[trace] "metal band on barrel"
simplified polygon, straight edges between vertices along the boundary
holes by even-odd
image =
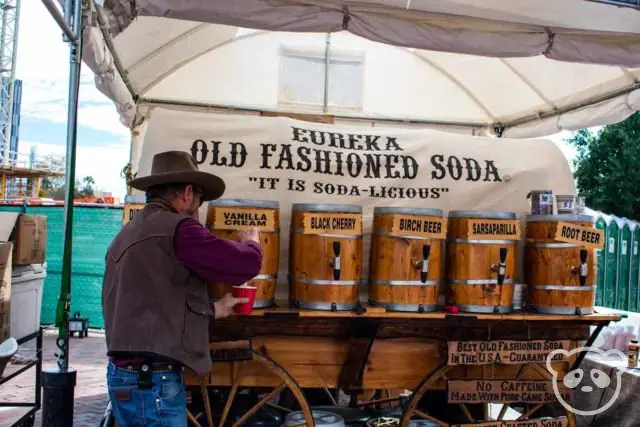
[[[219,207],[240,207],[245,208],[268,209],[279,209],[279,202],[275,201],[265,200],[239,199],[216,199],[208,203],[208,206]]]
[[[259,300],[255,300],[253,306],[253,308],[257,309],[261,309],[270,307],[274,305],[274,300],[272,297],[271,299]]]
[[[597,286],[571,286],[549,285],[535,285],[530,288],[534,290],[547,290],[568,291],[595,291]]]
[[[449,285],[475,285],[494,284],[498,284],[497,279],[470,279],[466,280],[458,279],[453,280],[449,280]],[[504,279],[503,284],[513,284],[513,279]]]
[[[527,240],[526,245],[526,247],[543,248],[566,248],[581,247],[580,245],[569,243],[539,243],[529,240]]]
[[[529,215],[525,217],[525,222],[554,222],[558,221],[571,222],[594,222],[594,217],[587,215],[580,215],[562,214],[557,215]]]
[[[502,314],[509,313],[513,311],[513,306],[506,306],[474,305],[456,304],[460,311],[464,312],[487,313],[491,313]]]
[[[207,223],[206,228],[210,231],[237,231],[235,232],[242,231],[242,230],[237,229],[217,228],[213,225]],[[259,234],[266,233],[278,233],[280,232],[280,228],[276,228],[272,230],[259,230]],[[247,227],[248,230],[251,227]]]
[[[358,303],[342,303],[320,302],[298,301],[299,308],[313,310],[328,311],[332,311],[335,307],[335,310],[340,311],[346,311],[353,310],[358,307]]]
[[[382,280],[372,280],[370,284],[377,285],[400,286],[436,286],[441,283],[437,280],[429,280],[425,282],[419,281],[421,280],[414,281],[392,280],[388,281]]]
[[[355,235],[333,234],[307,234],[310,236],[329,237],[333,238],[352,239],[359,239],[363,237],[362,234]],[[294,228],[292,231],[295,233],[304,234],[305,234],[303,228]]]
[[[411,215],[422,216],[437,217],[441,218],[443,216],[443,212],[441,209],[429,208],[422,208],[400,207],[374,207],[374,215],[379,214],[398,214]]]
[[[354,213],[358,214],[362,213],[362,207],[357,205],[333,204],[318,204],[302,203],[292,204],[292,212],[304,212],[327,213]]]
[[[378,236],[382,236],[400,238],[404,239],[427,240],[443,240],[446,238],[444,237],[427,237],[408,235],[402,235],[389,232],[373,232],[372,235]]]
[[[437,308],[437,304],[422,304],[424,305],[417,304],[400,304],[396,303],[376,302],[376,305],[383,307],[390,311],[403,312],[420,312],[421,307],[423,312],[434,312]]]
[[[476,219],[501,219],[512,220],[516,219],[516,214],[511,212],[482,211],[470,211],[465,210],[461,211],[451,211],[448,216],[449,218]]]
[[[581,314],[584,315],[593,314],[593,307],[545,307],[533,306],[534,311],[545,314],[560,315],[575,315],[577,310],[580,310]]]
[[[362,280],[337,280],[311,279],[292,278],[290,281],[293,283],[299,283],[315,285],[325,285],[348,286],[354,286],[362,284]]]
[[[482,244],[486,245],[493,244],[508,245],[517,244],[517,239],[511,240],[504,240],[478,239],[450,239],[447,243],[452,243],[475,244]]]
[[[251,279],[252,280],[272,280],[277,279],[277,276],[276,276],[269,274],[260,274]]]

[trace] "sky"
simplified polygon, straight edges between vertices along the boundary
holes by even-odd
[[[19,151],[21,159],[30,152],[32,146],[36,146],[38,156],[54,153],[64,155],[66,148],[66,129],[69,70],[69,47],[62,40],[61,32],[40,1],[30,0],[21,2],[21,9],[16,70],[16,78],[23,80]],[[129,160],[129,130],[120,123],[118,115],[113,104],[95,88],[92,71],[83,65],[79,99],[76,177],[93,176],[99,189],[111,192],[118,197],[123,197],[126,191],[124,182],[119,173]]]
[[[37,148],[38,157],[52,153],[59,154],[65,153],[69,63],[69,47],[62,40],[61,32],[40,1],[30,0],[21,2],[21,11],[16,72],[16,78],[23,81],[19,150],[21,159],[27,156],[33,145]],[[112,192],[114,196],[123,198],[126,190],[124,181],[119,173],[129,160],[129,130],[121,124],[114,105],[95,88],[92,71],[86,66],[82,66],[78,119],[77,162],[76,173],[78,177],[91,176],[95,179],[97,189]],[[577,151],[562,140],[572,133],[564,132],[550,137],[560,148],[570,162],[575,156]]]

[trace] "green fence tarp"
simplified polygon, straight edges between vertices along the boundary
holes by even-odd
[[[595,304],[602,307],[604,301],[606,270],[606,256],[607,228],[606,221],[601,217],[596,220],[596,228],[603,231],[605,235],[605,248],[596,250],[596,264],[597,268],[596,287],[596,300]]]
[[[71,313],[79,311],[83,317],[88,317],[90,326],[100,328],[104,327],[101,305],[101,291],[105,265],[106,249],[122,226],[122,208],[92,207],[76,206],[74,212],[72,275]],[[47,277],[44,285],[41,318],[42,324],[54,324],[58,297],[60,290],[64,236],[64,208],[60,206],[27,206],[26,214],[47,215],[48,221],[47,254]],[[22,211],[22,206],[0,206],[0,211]]]

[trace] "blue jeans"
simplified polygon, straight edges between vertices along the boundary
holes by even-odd
[[[170,372],[154,373],[152,379],[152,387],[148,389],[138,389],[138,378],[137,374],[117,368],[113,363],[109,363],[107,373],[107,381],[109,397],[115,417],[119,427],[156,426],[187,427],[185,386],[181,372]]]

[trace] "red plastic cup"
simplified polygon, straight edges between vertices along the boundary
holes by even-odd
[[[257,289],[256,287],[248,286],[233,286],[233,297],[238,298],[248,298],[249,302],[247,303],[239,303],[234,306],[234,310],[237,314],[241,314],[246,315],[251,314],[253,307],[254,302]]]

